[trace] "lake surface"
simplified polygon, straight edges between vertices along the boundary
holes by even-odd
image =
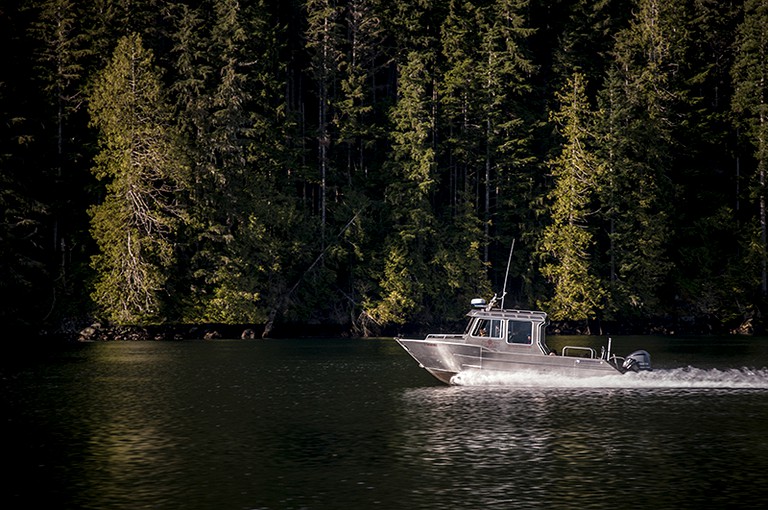
[[[388,509],[635,508],[740,508],[762,506],[768,494],[768,338],[706,338],[614,337],[613,350],[622,355],[641,346],[653,354],[654,372],[587,380],[464,377],[461,386],[443,386],[423,370],[391,339],[233,340],[170,342],[120,342],[68,345],[45,354],[5,357],[0,364],[3,460],[10,472],[1,479],[4,508],[99,509],[339,509],[373,507]],[[552,346],[596,341],[592,338],[549,337]]]

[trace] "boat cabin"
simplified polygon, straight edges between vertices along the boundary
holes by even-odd
[[[545,335],[545,329],[547,317],[545,312],[537,311],[490,309],[479,309],[475,308],[468,313],[469,321],[464,334],[467,343],[475,344],[499,350],[505,350],[525,348],[533,353],[550,354],[550,349],[546,346]]]

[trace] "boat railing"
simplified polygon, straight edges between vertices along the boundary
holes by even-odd
[[[432,339],[453,339],[462,338],[462,334],[457,334],[453,333],[455,334],[428,334],[425,339],[425,340]]]
[[[568,356],[575,357],[588,358],[592,359],[596,358],[596,351],[592,348],[588,347],[574,346],[564,346],[562,350],[562,356]],[[575,351],[572,355],[569,351]]]

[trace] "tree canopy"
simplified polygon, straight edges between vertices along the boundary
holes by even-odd
[[[766,66],[768,9],[756,0],[447,0],[275,0],[117,1],[25,0],[0,8],[0,36],[5,48],[0,65],[0,289],[12,302],[2,310],[6,323],[51,331],[94,318],[118,324],[293,322],[342,325],[361,335],[414,324],[438,326],[461,319],[471,298],[506,291],[505,304],[522,308],[541,307],[557,320],[681,320],[730,329],[761,324],[768,290]],[[513,239],[515,246],[508,276],[507,259]]]

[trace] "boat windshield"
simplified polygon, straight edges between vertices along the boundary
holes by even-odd
[[[532,342],[532,323],[526,321],[508,320],[508,328],[507,343],[524,344],[530,345]]]

